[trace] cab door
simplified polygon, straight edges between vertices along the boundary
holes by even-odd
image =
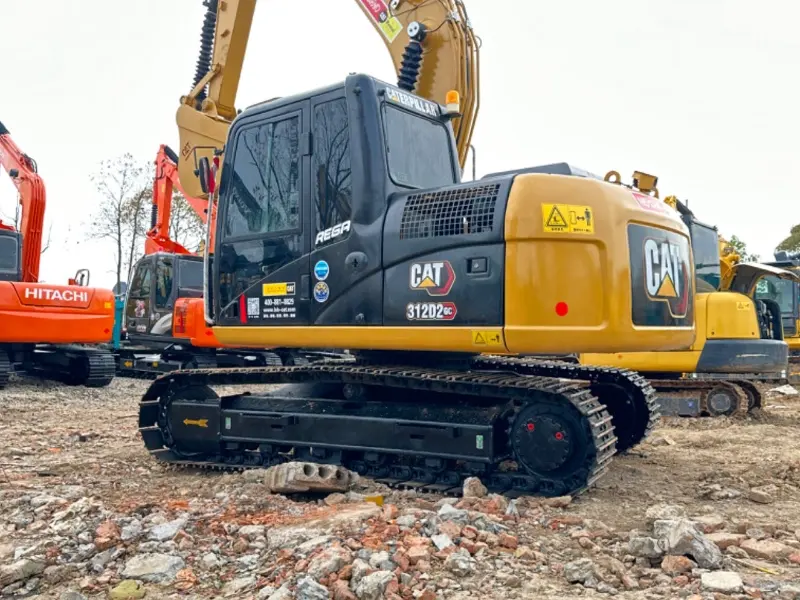
[[[218,292],[213,296],[219,325],[278,326],[305,325],[309,323],[310,276],[309,261],[310,239],[308,186],[305,179],[308,168],[310,137],[308,131],[308,101],[302,101],[255,113],[238,123],[230,144],[233,153],[226,159],[219,195],[226,200],[220,208],[218,234],[213,268],[215,281],[219,282]]]
[[[151,317],[153,313],[152,296],[152,283],[154,267],[153,256],[148,256],[143,258],[136,264],[130,286],[128,290],[125,309],[125,320],[128,336],[148,334],[152,327]]]

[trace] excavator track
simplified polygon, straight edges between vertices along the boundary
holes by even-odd
[[[0,389],[4,389],[7,385],[9,381],[11,374],[13,370],[13,366],[11,363],[7,354],[4,350],[0,349]]]
[[[755,383],[746,380],[705,378],[699,376],[695,379],[649,379],[657,394],[661,412],[665,416],[714,417],[725,416],[742,417],[755,408],[760,408],[762,401],[761,391]]]
[[[614,383],[640,390],[647,408],[653,391],[643,382],[618,369],[538,362],[520,358],[486,356],[473,359],[469,369],[440,369],[415,366],[366,364],[351,360],[328,360],[302,366],[179,371],[162,376],[151,385],[140,402],[139,427],[146,449],[159,461],[174,466],[234,470],[261,468],[292,459],[339,465],[391,486],[458,495],[464,478],[478,475],[491,491],[511,496],[579,494],[595,484],[607,471],[618,444],[611,413],[592,391],[596,387],[606,393]],[[248,393],[221,398],[208,386],[259,385],[289,384],[278,391],[255,395]],[[642,431],[649,432],[651,420],[648,416]]]
[[[26,372],[38,377],[57,380],[72,385],[90,387],[104,387],[110,384],[116,374],[116,367],[114,356],[109,352],[100,348],[86,347],[74,345],[46,346],[36,349],[30,356],[24,367]]]

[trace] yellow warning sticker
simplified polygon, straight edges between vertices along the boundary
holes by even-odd
[[[390,43],[394,41],[402,30],[403,26],[401,22],[395,16],[391,15],[385,0],[359,0],[365,10],[374,21]]]
[[[208,427],[208,419],[189,419],[187,418],[183,420],[183,424],[187,426],[191,425],[206,428]]]
[[[393,42],[402,30],[403,27],[400,21],[396,17],[391,17],[386,21],[378,25],[389,42]]]
[[[295,295],[295,282],[283,282],[281,283],[268,283],[262,284],[262,296],[278,296]]]
[[[592,208],[588,206],[578,205],[556,204],[543,204],[542,208],[543,228],[545,232],[558,233],[569,233],[594,234],[594,221]]]
[[[482,346],[501,346],[503,345],[501,333],[498,331],[476,330],[472,330],[472,339],[473,345]]]
[[[737,304],[737,310],[749,310],[750,308],[750,303],[745,301],[738,301]]]

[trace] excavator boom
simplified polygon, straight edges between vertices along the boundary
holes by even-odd
[[[11,230],[18,230],[23,239],[21,258],[23,282],[38,282],[46,198],[46,194],[43,179],[38,175],[36,162],[14,143],[7,128],[0,121],[0,164],[8,174],[18,191],[21,210],[21,218],[17,227],[5,224],[0,219],[0,229]]]
[[[459,162],[463,170],[467,158],[478,109],[479,91],[479,41],[472,31],[463,2],[459,0],[390,0],[388,4],[383,0],[355,0],[374,27],[381,35],[399,75],[398,86],[401,90],[444,103],[450,90],[458,91],[461,115],[451,121],[455,136]],[[212,156],[223,149],[229,126],[236,115],[235,100],[256,4],[256,0],[204,0],[207,11],[201,33],[201,48],[191,92],[182,98],[176,117],[180,138],[178,169],[187,195],[196,198],[207,198],[196,177],[200,158]]]
[[[170,238],[170,221],[174,189],[178,190],[184,197],[186,201],[198,216],[203,224],[207,223],[209,203],[207,199],[194,198],[187,193],[181,183],[178,172],[178,157],[169,146],[162,144],[155,160],[155,176],[153,188],[153,195],[151,221],[151,227],[146,236],[145,245],[145,256],[160,252],[185,255],[193,253],[177,242]],[[212,206],[212,222],[215,217]],[[212,236],[211,251],[213,251],[213,234]]]

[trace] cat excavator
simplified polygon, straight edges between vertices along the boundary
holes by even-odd
[[[715,416],[743,414],[762,405],[760,384],[768,382],[775,384],[787,379],[789,349],[781,322],[781,306],[772,298],[757,293],[757,286],[767,281],[779,282],[783,286],[796,286],[800,279],[796,274],[773,264],[744,263],[727,241],[718,235],[717,228],[699,221],[687,205],[674,196],[659,200],[656,177],[638,171],[633,174],[633,185],[627,186],[640,200],[656,209],[677,213],[690,230],[696,278],[696,300],[697,336],[691,348],[676,351],[632,353],[585,353],[578,356],[579,364],[611,366],[636,370],[648,378],[658,394],[661,414],[681,416]],[[605,179],[620,185],[620,174],[611,170]],[[657,289],[652,285],[647,292],[652,293]]]
[[[0,390],[7,385],[11,372],[17,369],[42,378],[57,379],[69,384],[97,387],[107,386],[114,377],[114,362],[112,354],[99,346],[111,340],[114,319],[113,296],[110,291],[88,287],[89,273],[83,268],[65,285],[38,283],[46,199],[46,191],[35,160],[21,150],[12,139],[9,130],[0,122],[0,163],[17,189],[20,210],[18,224],[0,222]]]
[[[156,174],[153,191],[151,228],[146,237],[145,254],[134,266],[125,304],[125,335],[127,342],[117,350],[118,374],[151,375],[189,367],[236,366],[303,363],[331,355],[327,352],[272,347],[269,352],[256,348],[226,348],[203,322],[201,297],[202,258],[169,238],[170,215],[173,187],[179,190],[204,224],[208,218],[208,201],[197,186],[197,157],[223,145],[228,125],[237,112],[233,107],[255,7],[255,0],[224,2],[205,0],[206,13],[201,34],[201,48],[191,93],[183,97],[177,114],[182,152],[180,157],[168,146],[162,144],[155,160]],[[459,161],[464,168],[478,110],[478,41],[466,23],[466,14],[457,2],[449,15],[440,3],[410,3],[390,15],[388,7],[380,0],[355,0],[365,16],[384,41],[397,71],[401,90],[416,91],[425,98],[442,97],[452,88],[463,98],[463,108],[456,125]],[[414,40],[412,18],[442,25],[427,41],[422,33]],[[316,184],[335,187],[338,182],[322,179]],[[209,251],[214,250],[214,229],[212,223]]]
[[[436,50],[452,35],[454,51],[477,57],[477,48],[462,1],[361,0],[362,8],[395,47],[403,47],[397,86],[357,73],[325,87],[259,103],[237,114],[231,93],[220,102],[222,60],[241,64],[254,2],[229,1],[218,5],[213,61],[204,61],[196,86],[179,107],[181,179],[186,191],[217,205],[217,220],[207,220],[206,239],[216,236],[213,258],[205,245],[201,320],[225,346],[343,349],[341,355],[307,365],[173,371],[154,380],[140,401],[138,425],[145,447],[157,460],[174,465],[241,469],[267,466],[287,460],[307,460],[305,475],[337,476],[342,466],[390,485],[453,493],[467,476],[480,476],[489,489],[511,495],[580,493],[604,476],[615,454],[632,448],[648,435],[658,417],[654,390],[642,376],[629,370],[538,360],[524,355],[682,349],[694,342],[694,272],[688,227],[675,215],[644,207],[631,191],[564,163],[516,170],[469,182],[460,181],[473,99],[459,97],[460,84],[431,94],[437,75]],[[647,293],[654,280],[673,282],[675,294]],[[470,85],[477,86],[477,62],[466,61]],[[217,387],[258,388],[220,396]],[[264,393],[263,384],[279,384],[278,389]],[[198,102],[207,83],[212,91]]]

